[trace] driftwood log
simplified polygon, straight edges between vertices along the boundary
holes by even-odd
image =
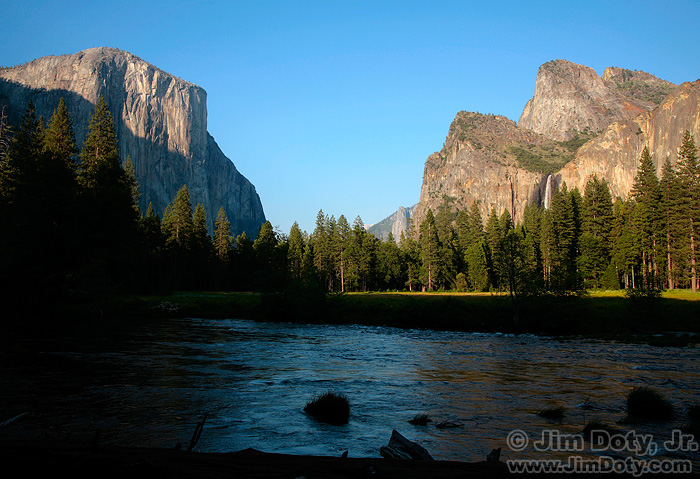
[[[424,460],[433,461],[434,459],[428,452],[427,450],[418,444],[411,441],[402,436],[398,431],[394,430],[387,446],[382,446],[380,449],[380,453],[382,457],[390,459],[403,459]]]

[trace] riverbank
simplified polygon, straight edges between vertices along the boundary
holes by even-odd
[[[549,335],[567,338],[586,338],[647,343],[662,346],[685,346],[700,343],[700,294],[682,290],[666,291],[659,297],[626,297],[623,291],[590,292],[582,295],[559,296],[549,295],[519,299],[516,322],[511,299],[506,294],[476,293],[406,293],[402,292],[372,293],[324,294],[311,290],[297,289],[279,293],[215,292],[178,292],[168,295],[132,296],[116,296],[97,303],[62,306],[58,315],[72,318],[163,318],[178,317],[233,318],[263,321],[320,324],[355,324],[456,331]]]

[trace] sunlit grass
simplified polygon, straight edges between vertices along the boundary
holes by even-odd
[[[627,298],[624,291],[591,291],[583,295],[560,296],[550,295],[521,298],[519,305],[519,322],[514,322],[514,308],[507,293],[424,292],[360,292],[323,294],[321,290],[298,288],[279,293],[269,294],[245,292],[181,291],[163,295],[136,295],[116,298],[102,310],[116,316],[137,318],[156,317],[198,317],[244,319],[308,323],[381,325],[407,328],[483,332],[528,333],[561,336],[583,336],[597,339],[647,343],[662,346],[685,346],[700,342],[700,294],[685,290],[666,291],[660,298]]]

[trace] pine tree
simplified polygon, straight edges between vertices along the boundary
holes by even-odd
[[[614,216],[612,232],[612,259],[618,272],[622,277],[625,288],[638,288],[637,269],[640,262],[640,256],[635,244],[633,225],[633,219],[634,202],[628,201],[617,200],[614,205]]]
[[[581,288],[577,265],[581,224],[580,214],[582,199],[577,189],[569,192],[565,184],[553,194],[550,206],[553,232],[556,238],[552,246],[552,256],[553,276],[556,280],[555,288],[564,291],[572,291]]]
[[[348,240],[347,253],[348,253],[347,272],[347,278],[349,287],[357,291],[365,291],[368,289],[370,276],[372,265],[373,246],[370,238],[365,229],[361,219],[358,215],[353,223]]]
[[[236,237],[234,253],[229,262],[234,288],[240,290],[250,290],[251,282],[256,266],[255,250],[253,248],[253,243],[244,231]]]
[[[635,240],[640,249],[642,257],[642,272],[645,288],[657,288],[656,279],[658,275],[658,248],[660,243],[659,230],[659,220],[660,187],[655,167],[647,147],[645,147],[640,158],[640,162],[631,193],[637,204],[638,208],[634,214]]]
[[[118,172],[121,170],[117,139],[114,127],[114,120],[102,95],[97,103],[89,124],[89,132],[80,155],[79,182],[85,188],[104,187],[105,184],[112,184],[119,181]]]
[[[136,177],[135,167],[129,155],[122,165],[124,172],[124,182],[126,189],[127,187],[131,194],[132,207],[139,218],[141,215],[141,211],[139,205],[141,195]]]
[[[42,159],[43,131],[41,123],[36,117],[34,105],[30,102],[24,114],[19,129],[12,139],[3,166],[0,187],[2,191],[2,204],[0,204],[0,219],[2,223],[2,232],[0,239],[0,288],[10,301],[23,301],[29,285],[36,280],[36,289],[43,289],[47,267],[46,263],[49,259],[44,241],[45,229],[49,225],[44,209],[43,200],[41,166]]]
[[[441,247],[434,216],[431,209],[428,209],[425,219],[421,222],[419,239],[420,245],[420,255],[422,266],[422,273],[421,275],[422,281],[427,290],[432,291],[437,284],[439,284],[441,277],[441,256],[440,258]]]
[[[33,102],[30,101],[22,119],[19,129],[10,142],[10,147],[3,166],[2,186],[3,196],[8,198],[8,202],[18,202],[22,204],[27,201],[32,201],[39,183],[39,166],[40,158],[43,148],[44,129],[41,121],[36,118],[36,112]]]
[[[259,273],[258,284],[265,287],[270,284],[275,268],[275,248],[278,243],[278,238],[270,221],[266,221],[261,226],[257,236],[253,244],[253,249],[255,253],[257,268],[257,272]]]
[[[542,256],[542,271],[544,287],[547,290],[552,290],[555,283],[554,275],[555,273],[555,265],[557,261],[557,236],[553,220],[550,201],[550,208],[542,211],[540,238],[540,249]]]
[[[502,258],[501,251],[503,236],[503,230],[497,214],[495,208],[491,208],[485,229],[485,237],[488,248],[488,257],[490,278],[489,283],[496,288],[501,288],[501,283],[500,273],[502,270],[500,259]]]
[[[300,227],[296,221],[295,221],[290,230],[289,237],[289,245],[287,259],[290,276],[294,279],[302,279],[304,253],[305,245]]]
[[[468,282],[472,290],[479,291],[487,291],[489,287],[489,249],[484,239],[482,238],[470,244],[465,253],[465,258],[467,265],[467,270]]]
[[[454,283],[457,272],[462,267],[462,261],[457,253],[458,247],[458,240],[452,225],[453,221],[453,215],[451,214],[449,205],[446,200],[438,211],[435,221],[440,247],[439,255],[441,259],[442,267],[442,275],[444,283]]]
[[[187,185],[183,185],[177,194],[173,202],[166,207],[162,222],[162,228],[168,244],[176,244],[186,250],[190,248],[192,239],[194,225],[193,220],[193,213],[189,193]]]
[[[697,268],[697,257],[696,252],[700,219],[700,170],[698,164],[698,151],[693,138],[689,131],[685,131],[678,154],[678,158],[676,166],[681,189],[680,206],[680,213],[685,223],[685,240],[687,251],[687,256],[690,269],[690,282],[692,291],[696,292],[698,287]]]
[[[97,103],[89,124],[89,130],[80,155],[81,162],[78,169],[78,183],[81,188],[80,199],[83,205],[85,216],[83,236],[84,260],[81,271],[76,276],[81,284],[80,288],[93,291],[93,295],[103,295],[112,293],[114,284],[129,284],[134,274],[135,251],[138,237],[138,216],[133,206],[131,185],[121,165],[113,119],[103,98]]]
[[[668,288],[673,289],[678,285],[679,265],[682,261],[679,254],[683,236],[681,225],[684,221],[681,215],[680,206],[682,194],[680,181],[668,157],[663,165],[660,186],[661,197],[660,202],[660,212],[661,230],[664,241],[664,250],[666,258],[665,265],[665,275]]]
[[[54,111],[45,134],[44,141],[44,150],[54,157],[59,159],[64,162],[66,167],[73,172],[77,171],[77,165],[75,158],[78,152],[73,128],[73,124],[63,98],[61,98],[57,107]]]
[[[330,218],[321,210],[317,213],[316,225],[311,237],[313,252],[314,265],[319,277],[319,284],[325,286],[328,291],[333,290],[332,259],[332,246],[330,232]]]
[[[141,221],[141,229],[143,236],[144,245],[147,251],[155,251],[164,246],[164,240],[161,227],[161,221],[159,216],[155,214],[155,211],[152,203],[150,202],[145,215]]]
[[[404,286],[411,292],[420,287],[421,282],[420,279],[421,266],[420,261],[420,248],[413,232],[413,223],[409,223],[406,234],[402,233],[399,243],[403,260],[405,264],[406,274],[406,282]]]
[[[210,273],[210,262],[213,256],[213,245],[210,237],[208,233],[208,227],[206,210],[202,204],[198,203],[193,214],[192,223],[192,237],[189,254],[189,268],[191,280],[191,284],[198,289],[206,289],[212,276]]]
[[[198,251],[205,254],[210,250],[211,240],[208,233],[207,216],[204,206],[200,203],[198,203],[193,214],[192,239],[192,247]]]
[[[335,225],[335,227],[331,227],[331,238],[333,254],[333,262],[336,266],[336,274],[339,279],[341,292],[345,292],[347,264],[348,257],[347,247],[351,234],[350,227],[344,215],[341,215]]]
[[[218,212],[215,222],[215,226],[213,244],[216,255],[220,262],[224,264],[228,262],[230,250],[232,245],[231,226],[224,209],[222,205]]]
[[[405,282],[403,271],[403,264],[400,250],[394,239],[393,235],[390,231],[386,241],[380,243],[377,255],[377,265],[379,281],[383,286],[383,289],[400,289]]]
[[[610,263],[610,234],[613,218],[613,210],[611,197],[608,186],[605,180],[600,180],[594,175],[586,182],[582,206],[582,231],[579,243],[579,268],[587,285],[598,288],[602,286],[602,279]]]

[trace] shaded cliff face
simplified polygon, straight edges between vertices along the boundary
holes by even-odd
[[[128,156],[133,160],[142,195],[140,206],[144,212],[150,201],[160,215],[182,186],[187,183],[193,204],[202,203],[207,210],[210,229],[220,207],[224,207],[235,235],[245,230],[252,237],[265,220],[262,205],[253,185],[237,171],[233,163],[223,154],[207,131],[206,93],[202,88],[171,75],[127,52],[109,48],[94,48],[71,55],[44,57],[16,67],[0,70],[0,103],[9,106],[10,119],[16,122],[31,99],[36,106],[38,114],[48,120],[61,97],[65,99],[74,123],[76,138],[80,148],[87,134],[87,126],[97,99],[103,95],[113,115],[122,159]]]
[[[628,120],[652,109],[675,86],[644,72],[634,72],[617,68],[608,68],[603,79],[591,68],[564,60],[555,60],[542,65],[538,71],[534,96],[526,105],[517,125],[540,133],[551,139],[563,141],[575,137],[578,132],[591,135],[599,133],[613,122]]]
[[[684,132],[688,130],[696,140],[700,137],[700,80],[692,83],[684,83],[666,98],[659,107],[650,112],[646,112],[631,120],[613,123],[597,137],[581,147],[575,159],[569,163],[555,176],[557,185],[565,181],[569,188],[577,187],[582,191],[589,177],[595,174],[600,178],[605,178],[609,184],[613,197],[627,198],[632,187],[643,148],[648,147],[660,178],[662,165],[667,158],[675,165]]]
[[[560,166],[573,156],[565,147],[534,132],[520,128],[512,121],[502,116],[484,115],[476,113],[460,112],[452,123],[444,146],[441,151],[433,154],[426,161],[420,198],[414,218],[414,225],[420,225],[430,207],[435,214],[446,201],[452,212],[469,208],[472,202],[479,201],[482,216],[485,220],[493,207],[499,215],[507,208],[518,220],[522,219],[524,207],[531,202],[540,203],[544,192],[544,174],[535,168],[525,169],[521,161],[523,152],[536,152],[546,164],[551,162]]]

